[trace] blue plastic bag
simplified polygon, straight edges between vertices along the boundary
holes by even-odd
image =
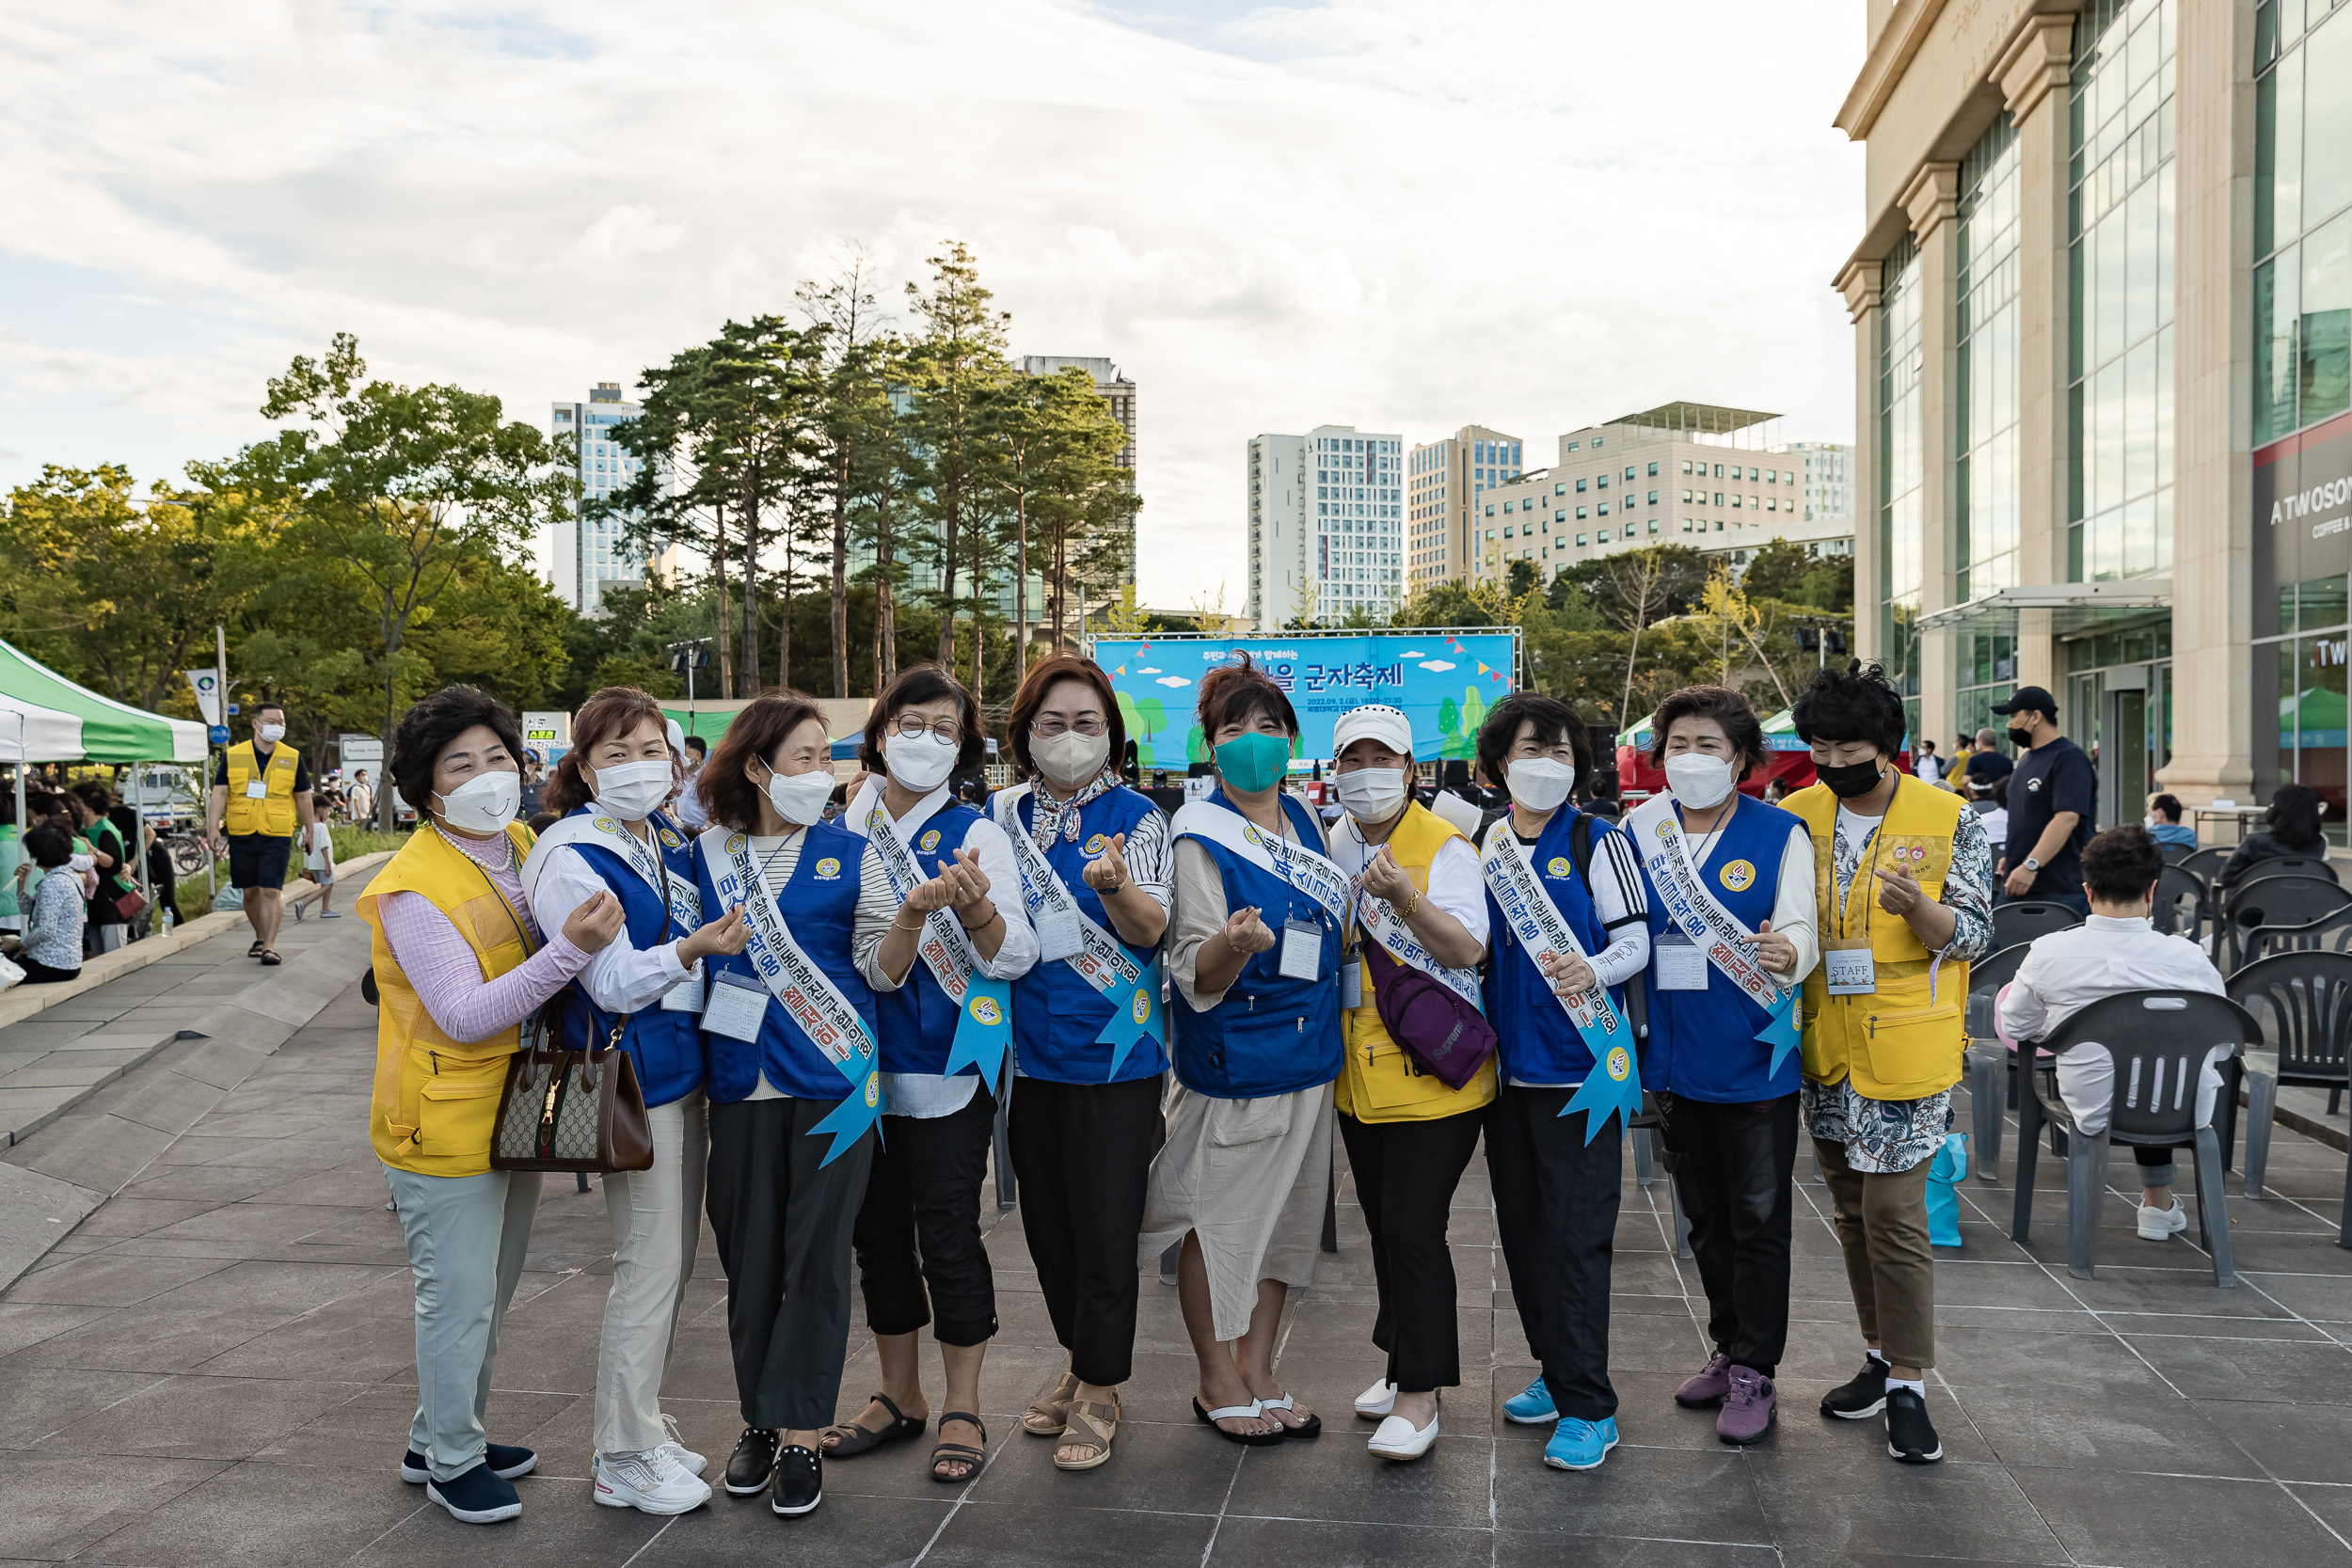
[[[1966,1135],[1954,1132],[1948,1134],[1931,1164],[1925,1186],[1925,1199],[1932,1246],[1959,1247],[1964,1243],[1959,1224],[1957,1185],[1967,1175]]]

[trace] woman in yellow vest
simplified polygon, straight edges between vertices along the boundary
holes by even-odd
[[[1358,1415],[1381,1419],[1369,1451],[1402,1462],[1424,1455],[1438,1435],[1438,1389],[1460,1385],[1454,1275],[1446,1235],[1451,1198],[1479,1139],[1485,1108],[1496,1098],[1496,1072],[1491,1055],[1458,1090],[1422,1066],[1383,1027],[1375,974],[1399,973],[1394,948],[1422,953],[1459,978],[1468,997],[1478,996],[1477,968],[1486,953],[1488,920],[1479,859],[1465,835],[1412,799],[1412,736],[1408,717],[1393,706],[1370,705],[1342,715],[1334,729],[1335,788],[1345,814],[1330,832],[1331,857],[1363,889],[1342,973],[1343,1065],[1333,1094],[1355,1185],[1370,1234],[1378,1298],[1373,1342],[1389,1356],[1387,1370],[1355,1402]],[[1400,940],[1367,957],[1377,937],[1364,929],[1362,911],[1375,898],[1401,924]]]
[[[1809,828],[1816,856],[1821,965],[1804,981],[1801,1109],[1833,1195],[1836,1225],[1867,1354],[1860,1374],[1822,1398],[1823,1414],[1854,1420],[1884,1413],[1888,1453],[1900,1462],[1926,1464],[1943,1457],[1925,1402],[1924,1371],[1933,1364],[1933,1262],[1925,1201],[1927,1170],[1951,1125],[1951,1092],[1962,1072],[1969,963],[1989,945],[1992,901],[1991,849],[1979,818],[1957,797],[1903,772],[1897,762],[1908,726],[1905,704],[1877,666],[1821,672],[1795,705],[1792,722],[1810,748],[1819,781],[1783,802]]]
[[[542,937],[524,896],[519,872],[532,835],[515,820],[522,741],[513,715],[490,695],[454,685],[414,705],[393,735],[392,780],[429,819],[373,879],[358,907],[372,927],[373,973],[380,997],[378,1054],[370,1116],[372,1144],[387,1169],[415,1276],[415,1336],[420,1401],[400,1473],[463,1523],[485,1524],[517,1516],[521,1505],[511,1481],[536,1465],[531,1449],[487,1442],[482,1422],[501,1322],[523,1265],[541,1178],[489,1170],[492,1132],[509,1057],[519,1046],[519,1026],[619,934],[625,914],[617,899],[602,891],[580,906],[556,936]]]

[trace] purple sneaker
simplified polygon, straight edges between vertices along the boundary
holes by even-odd
[[[1719,1404],[1724,1398],[1730,1386],[1730,1363],[1727,1355],[1719,1351],[1712,1354],[1702,1370],[1679,1385],[1675,1396],[1677,1404],[1690,1408],[1705,1408]]]
[[[1728,1386],[1717,1419],[1718,1439],[1726,1444],[1743,1446],[1760,1442],[1770,1432],[1775,1420],[1776,1397],[1772,1381],[1748,1368],[1736,1366],[1729,1368]]]

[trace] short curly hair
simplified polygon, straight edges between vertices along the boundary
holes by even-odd
[[[1595,773],[1595,758],[1590,732],[1581,716],[1567,703],[1540,692],[1521,691],[1509,695],[1490,708],[1476,736],[1475,750],[1479,772],[1493,788],[1506,786],[1507,757],[1522,724],[1533,723],[1534,742],[1548,749],[1565,737],[1570,743],[1579,784],[1589,788]]]
[[[401,719],[394,731],[389,769],[396,788],[411,808],[424,815],[435,768],[442,753],[461,733],[479,724],[492,729],[519,767],[524,750],[520,730],[513,712],[498,699],[471,685],[457,684],[446,687],[414,704]]]
[[[2144,898],[2162,874],[2164,863],[2160,847],[2146,828],[2137,823],[2111,828],[2096,835],[2085,847],[2080,857],[2082,874],[2088,895],[2109,904],[2129,904]]]
[[[1909,721],[1902,699],[1887,678],[1882,666],[1854,660],[1845,669],[1821,669],[1799,696],[1790,715],[1797,735],[1808,744],[1867,741],[1891,759],[1902,751]]]
[[[1660,705],[1652,720],[1653,737],[1649,760],[1652,768],[1663,768],[1670,731],[1674,723],[1685,718],[1706,718],[1719,724],[1741,761],[1737,778],[1741,781],[1770,762],[1761,723],[1747,698],[1738,691],[1716,684],[1681,688],[1668,696]]]

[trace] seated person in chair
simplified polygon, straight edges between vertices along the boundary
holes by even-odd
[[[2199,847],[2196,829],[2182,823],[2183,805],[2178,798],[2169,793],[2157,793],[2148,797],[2144,825],[2160,847],[2182,847],[2193,850]]]
[[[2111,828],[2094,837],[2082,853],[2083,877],[2091,912],[2084,925],[2039,938],[1996,1003],[1996,1032],[2010,1047],[2049,1037],[2069,1017],[2092,1002],[2124,991],[2167,989],[2224,994],[2223,978],[2200,947],[2184,937],[2157,933],[2150,919],[2154,889],[2164,863],[2157,843],[2143,826]],[[2056,1068],[2058,1094],[2085,1135],[2104,1134],[2108,1125],[2115,1086],[2112,1058],[2087,1044],[2058,1055]],[[2143,1190],[2137,1224],[2141,1238],[2159,1242],[2187,1228],[2188,1217],[2171,1192],[2176,1174],[2169,1148],[2134,1148]],[[2209,1126],[2222,1078],[2209,1058],[2199,1081],[2196,1125]]]

